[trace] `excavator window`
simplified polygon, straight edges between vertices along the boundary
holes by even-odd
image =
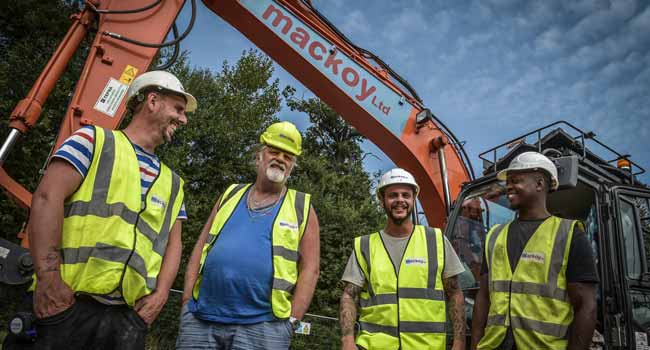
[[[625,272],[630,300],[632,324],[635,334],[644,334],[650,327],[650,291],[648,287],[650,283],[650,271],[648,271],[650,264],[650,195],[638,193],[623,193],[618,195],[618,216],[622,249]]]

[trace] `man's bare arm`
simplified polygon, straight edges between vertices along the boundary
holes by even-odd
[[[480,288],[476,296],[473,310],[472,325],[472,331],[471,345],[470,349],[475,350],[480,340],[483,336],[487,322],[490,305],[488,282],[488,274],[482,274],[480,280]]]
[[[359,300],[359,296],[362,288],[351,283],[346,283],[344,287],[340,302],[339,319],[341,331],[341,337],[343,348],[349,347],[355,348],[354,341],[354,334],[356,321],[358,312]]]
[[[454,335],[452,349],[457,350],[465,349],[465,332],[466,326],[464,304],[464,296],[458,284],[457,276],[447,278],[443,278],[443,285],[447,298],[447,303],[449,312],[449,316],[453,325]]]
[[[33,196],[28,228],[31,253],[38,282],[34,295],[34,312],[38,318],[50,316],[64,310],[74,302],[74,294],[62,280],[60,275],[62,230],[64,214],[64,205],[65,199],[74,193],[84,179],[71,164],[64,160],[54,158],[48,167],[38,187]]]
[[[568,350],[588,350],[591,343],[595,327],[597,316],[596,291],[597,284],[593,283],[568,283],[567,289],[570,302],[574,309],[574,317],[569,334],[570,334],[568,346]]]
[[[292,301],[291,316],[301,320],[307,311],[311,301],[319,276],[320,252],[319,223],[314,208],[310,206],[310,212],[303,237],[299,248],[300,256],[298,264],[299,273]]]
[[[206,243],[209,233],[211,227],[219,208],[219,204],[221,201],[221,196],[214,206],[208,219],[205,224],[199,237],[194,247],[187,265],[184,277],[184,284],[182,300],[182,304],[185,304],[192,296],[192,291],[195,283],[198,277],[201,256],[204,244]]]

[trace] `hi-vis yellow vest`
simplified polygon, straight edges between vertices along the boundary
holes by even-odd
[[[132,144],[121,131],[105,130],[96,126],[93,158],[87,174],[80,187],[73,195],[66,199],[62,232],[62,254],[61,275],[66,284],[75,292],[103,295],[119,290],[128,305],[133,306],[138,299],[151,293],[156,287],[157,280],[170,231],[180,211],[183,201],[183,180],[164,164],[160,163],[160,173],[149,188],[143,207],[141,195],[141,178],[138,160]]]
[[[486,238],[486,254],[489,271],[490,306],[487,325],[484,335],[477,346],[481,350],[498,349],[506,334],[507,328],[511,326],[518,349],[555,350],[566,349],[568,344],[568,330],[573,318],[573,309],[569,301],[567,291],[566,269],[575,221],[551,217],[543,222],[531,237],[525,247],[513,273],[510,266],[507,250],[507,238],[509,225],[497,225],[491,229]]]
[[[446,348],[446,318],[445,299],[442,278],[442,271],[444,267],[444,240],[440,230],[416,225],[407,245],[397,274],[389,255],[378,232],[355,239],[354,250],[356,258],[367,282],[360,295],[360,331],[356,339],[356,344],[365,349],[442,350]]]
[[[298,269],[297,265],[299,254],[298,249],[305,230],[310,207],[310,195],[290,189],[288,189],[283,199],[277,215],[274,220],[271,233],[273,270],[273,276],[270,300],[274,316],[279,319],[288,319],[291,314],[291,302],[293,293],[298,277]],[[207,255],[216,242],[221,231],[227,221],[231,216],[241,200],[246,200],[244,195],[251,184],[232,185],[224,192],[206,242],[203,247],[200,263],[199,275],[193,289],[193,299],[198,300],[204,265]]]

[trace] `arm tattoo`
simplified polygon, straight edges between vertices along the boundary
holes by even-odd
[[[355,325],[357,317],[357,310],[361,288],[351,283],[346,283],[340,301],[340,319],[341,335],[343,336],[354,335]]]
[[[47,255],[42,259],[44,263],[39,272],[55,272],[60,270],[61,257],[60,256],[60,250],[57,246],[48,247]]]
[[[462,291],[460,289],[456,277],[451,277],[443,279],[443,284],[447,299],[449,314],[449,316],[452,322],[454,331],[454,339],[465,340],[465,333],[466,325]]]

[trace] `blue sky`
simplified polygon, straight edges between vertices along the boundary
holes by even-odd
[[[356,44],[372,51],[388,63],[413,86],[429,108],[463,141],[477,172],[482,168],[477,156],[482,151],[531,130],[561,119],[566,120],[587,131],[594,131],[598,138],[620,152],[631,154],[633,160],[650,170],[650,18],[650,2],[630,0],[537,1],[501,0],[469,1],[373,1],[313,0],[313,4]],[[219,71],[224,59],[234,63],[244,50],[256,47],[242,35],[199,2],[200,9],[194,30],[181,46],[190,52],[191,64]],[[366,170],[387,170],[393,163],[370,143],[363,148],[377,157],[367,157]],[[299,97],[314,95],[276,64],[275,74],[282,84],[297,87]],[[278,117],[295,121],[303,130],[308,124],[308,117],[285,108]],[[186,5],[178,27],[183,29],[189,13]],[[650,175],[644,174],[642,180],[650,183]]]

